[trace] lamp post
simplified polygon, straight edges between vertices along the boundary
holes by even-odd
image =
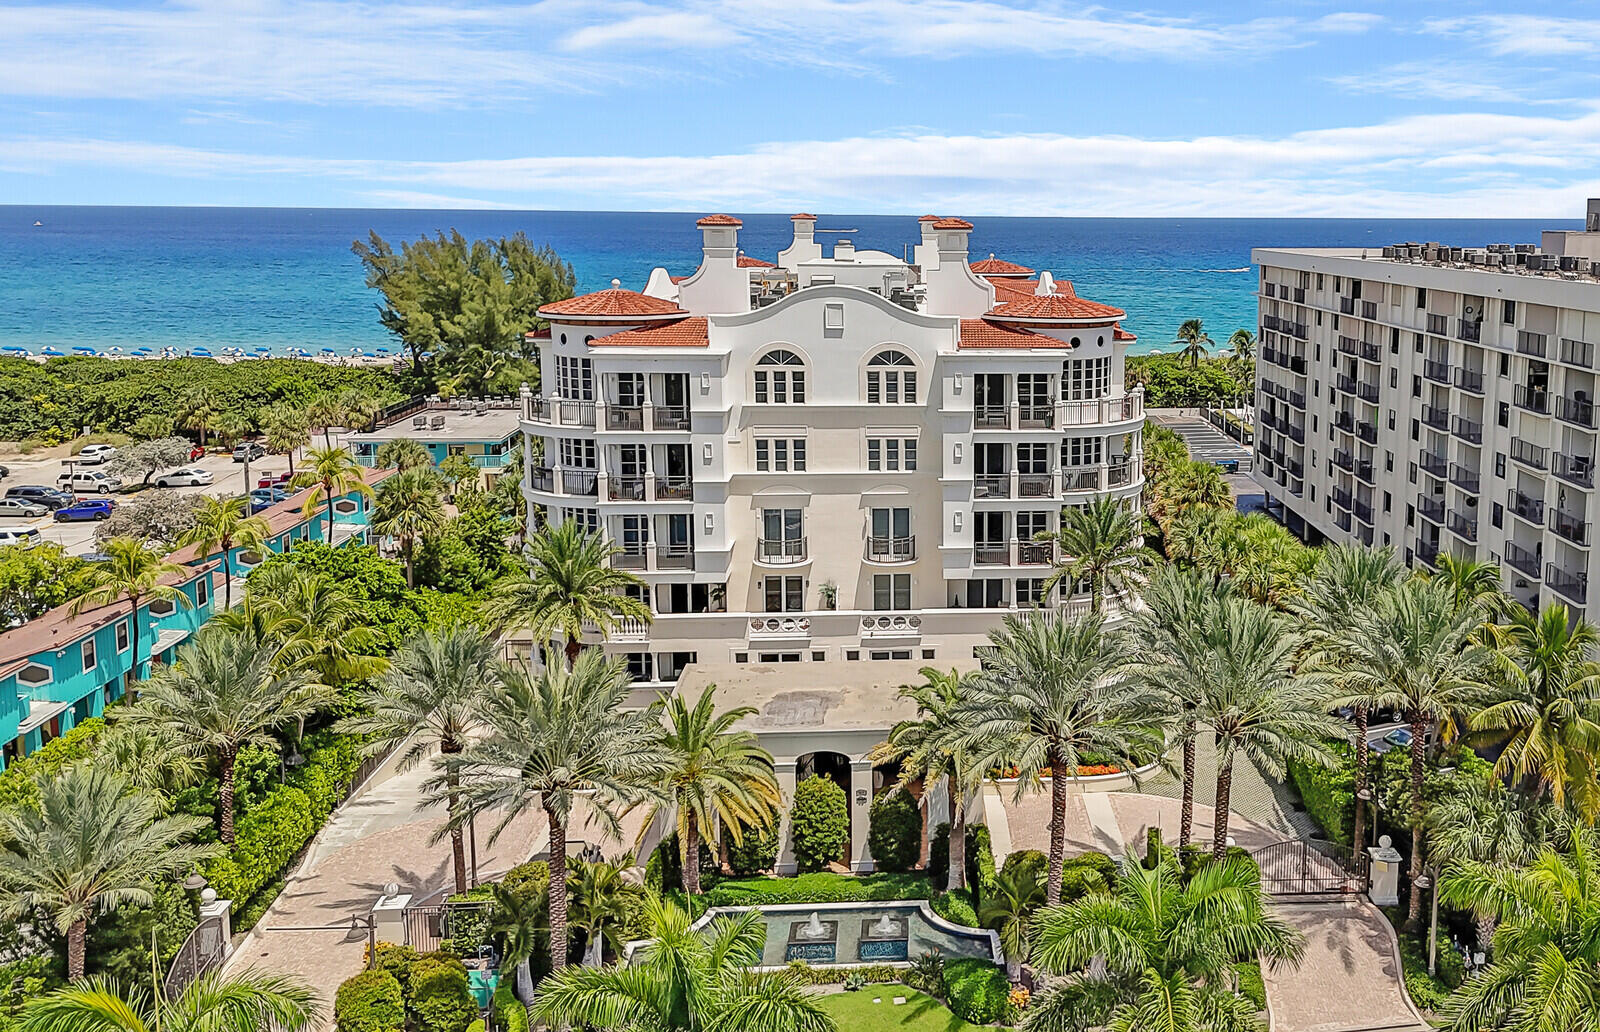
[[[1428,973],[1432,976],[1436,975],[1438,915],[1438,894],[1436,888],[1432,893],[1429,939]],[[1436,865],[1430,865],[1424,873],[1418,877],[1414,883],[1414,891],[1427,891],[1435,885],[1438,873]]]

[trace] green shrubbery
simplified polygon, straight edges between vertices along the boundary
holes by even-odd
[[[734,841],[731,836],[727,837],[726,847],[729,867],[736,876],[744,877],[771,870],[775,866],[780,848],[779,834],[775,823],[765,828],[743,828],[740,841]]]
[[[843,985],[847,989],[868,984],[887,984],[901,981],[902,970],[886,964],[860,966],[849,968],[835,967],[815,967],[797,959],[786,966],[786,970],[808,985],[816,986]]]
[[[510,981],[502,981],[496,988],[490,1003],[499,1032],[528,1032],[530,1024],[526,1008],[516,997]]]
[[[975,958],[961,958],[945,962],[944,977],[946,1002],[951,1011],[959,1018],[975,1024],[992,1024],[1008,1018],[1011,1010],[1008,1000],[1010,986],[1003,971],[993,963]]]
[[[1441,1009],[1455,988],[1465,980],[1464,960],[1448,941],[1441,943],[1437,951],[1436,975],[1428,974],[1428,956],[1427,933],[1407,933],[1401,930],[1406,914],[1400,908],[1384,908],[1384,913],[1396,929],[1405,987],[1414,1004],[1423,1011],[1436,1012]]]
[[[403,1027],[405,1017],[402,985],[392,972],[381,968],[366,970],[349,979],[339,986],[335,997],[334,1014],[338,1032],[398,1032]]]
[[[91,754],[97,739],[105,731],[105,721],[100,718],[89,718],[28,756],[12,761],[0,774],[0,809],[12,809],[24,806],[36,806],[38,799],[38,781],[50,779],[64,767]]]
[[[873,803],[869,812],[868,846],[877,869],[889,872],[905,872],[911,870],[920,858],[922,816],[915,799],[908,792],[895,790],[881,794]]]
[[[822,871],[842,858],[849,844],[850,826],[847,798],[843,789],[827,777],[813,776],[801,782],[796,788],[791,811],[792,846],[798,870],[802,872]]]
[[[1252,392],[1253,369],[1225,359],[1202,360],[1196,367],[1175,355],[1127,356],[1126,373],[1129,384],[1140,383],[1146,388],[1146,408],[1194,407],[1232,402]]]
[[[966,834],[965,869],[968,883],[979,906],[993,891],[996,871],[990,832],[985,824],[967,825]]]
[[[659,877],[658,888],[664,890],[684,890],[683,877],[682,852],[677,832],[673,831],[666,836],[657,847],[651,859],[654,863],[655,877]],[[698,840],[699,861],[703,888],[714,880],[718,870],[713,853],[704,838]],[[647,876],[649,876],[649,864],[647,864]]]
[[[406,994],[406,1008],[418,1032],[464,1032],[468,1024],[477,1017],[478,1009],[471,993],[467,970],[458,958],[440,953],[423,956],[412,966]]]
[[[931,886],[924,876],[908,873],[881,873],[859,876],[825,872],[814,872],[787,878],[758,877],[722,880],[703,895],[707,906],[745,906],[781,903],[816,903],[878,901],[925,898],[930,895]]]
[[[1352,841],[1354,813],[1354,750],[1349,742],[1341,739],[1325,743],[1338,758],[1338,765],[1332,768],[1291,759],[1286,765],[1286,770],[1308,813],[1330,840],[1348,847]]]
[[[938,915],[948,921],[968,927],[979,927],[975,904],[971,892],[965,889],[944,890],[933,897],[930,903],[931,908]]]

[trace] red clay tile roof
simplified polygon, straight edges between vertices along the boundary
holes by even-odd
[[[709,343],[706,317],[690,317],[637,329],[628,330],[595,338],[589,342],[590,346],[659,347],[706,347]]]
[[[1024,277],[1033,275],[1035,270],[1010,261],[998,259],[992,253],[988,258],[970,263],[969,267],[973,273],[982,276]]]
[[[649,319],[682,316],[686,314],[675,302],[652,297],[614,285],[610,288],[544,305],[537,311],[540,316],[546,318],[558,317],[620,321],[636,318]]]
[[[806,220],[816,221],[816,216],[808,213],[798,213],[791,216],[791,221]]]
[[[1125,317],[1126,313],[1119,308],[1077,297],[1069,280],[1056,281],[1055,293],[1043,296],[1035,295],[1008,300],[997,305],[989,314],[994,319],[1007,321],[1054,321],[1115,320]]]
[[[774,263],[747,256],[741,253],[737,258],[737,266],[740,268],[776,268]]]
[[[971,230],[974,226],[969,222],[959,218],[949,217],[937,219],[934,223],[934,229],[957,230]]]
[[[919,223],[926,222],[936,222],[940,221],[940,217],[929,214],[920,217],[918,220]]]
[[[1011,301],[1023,300],[1035,296],[1038,281],[1030,280],[1021,280],[1002,278],[988,278],[995,291],[995,299],[997,306]]]
[[[724,214],[714,214],[700,219],[696,222],[697,227],[730,226],[737,227],[742,226],[742,221],[735,217]]]
[[[1113,328],[1114,330],[1113,339],[1117,341],[1134,341],[1138,339],[1136,335],[1123,329],[1119,324],[1114,324]]]
[[[981,319],[961,319],[960,324],[960,334],[958,345],[959,349],[980,348],[1018,349],[1023,348],[1065,348],[1069,346],[1063,341],[1022,328],[998,324]]]

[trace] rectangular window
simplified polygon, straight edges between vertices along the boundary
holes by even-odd
[[[762,513],[761,540],[758,544],[761,550],[761,557],[766,560],[802,559],[805,555],[805,540],[803,534],[803,509],[764,509]]]
[[[129,631],[129,627],[128,622],[124,621],[117,624],[115,633],[116,641],[116,650],[120,653],[128,650],[130,644]]]
[[[762,472],[803,472],[806,467],[806,444],[804,438],[759,438],[755,440],[756,470]]]
[[[867,447],[867,467],[869,471],[914,471],[916,467],[916,448],[917,442],[915,438],[868,438],[866,443]]]
[[[1043,585],[1045,581],[1041,578],[1018,578],[1016,582],[1016,599],[1019,606],[1038,606],[1044,601]]]
[[[1416,293],[1416,307],[1423,310],[1426,306],[1426,288],[1417,288]]]
[[[1062,440],[1062,465],[1066,468],[1072,468],[1099,465],[1103,449],[1103,439],[1098,437],[1084,437],[1082,438],[1067,438]]]
[[[1502,321],[1506,324],[1514,324],[1516,319],[1516,301],[1508,299],[1503,301],[1502,312]]]
[[[197,606],[204,606],[209,599],[210,581],[210,576],[203,576],[196,583],[195,601]]]
[[[798,612],[804,610],[804,579],[800,576],[769,576],[764,579],[764,596],[765,612]]]
[[[909,574],[879,574],[874,576],[874,609],[879,611],[906,610],[911,609],[911,578]]]
[[[1017,468],[1020,473],[1033,474],[1041,474],[1049,471],[1049,445],[1037,443],[1023,443],[1017,445]]]
[[[559,454],[562,467],[593,470],[597,468],[596,449],[594,440],[561,438],[559,442]]]
[[[90,638],[84,641],[81,646],[82,671],[87,672],[93,670],[97,664],[94,638]]]
[[[594,401],[592,359],[569,356],[557,356],[557,386],[561,397],[575,400]]]
[[[1064,400],[1073,401],[1096,400],[1106,395],[1109,383],[1109,358],[1095,358],[1091,359],[1071,360],[1063,362],[1062,384]]]
[[[1505,475],[1506,461],[1506,455],[1498,452],[1495,456],[1494,469],[1496,478],[1504,479]]]

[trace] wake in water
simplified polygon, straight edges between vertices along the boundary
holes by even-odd
[[[1203,273],[1247,273],[1251,271],[1251,267],[1247,266],[1246,267],[1222,269],[1201,269],[1196,271]]]

